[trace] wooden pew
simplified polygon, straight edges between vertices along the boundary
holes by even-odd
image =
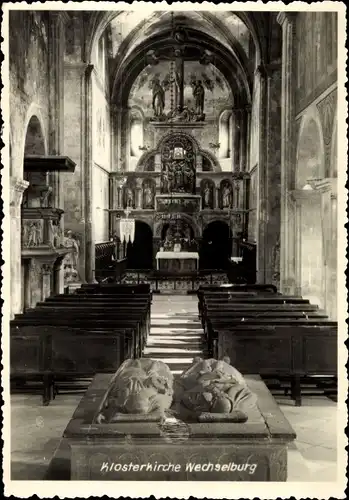
[[[34,376],[42,379],[44,383],[43,396],[44,404],[48,404],[52,395],[53,380],[58,376],[74,378],[81,376],[90,376],[101,371],[114,372],[123,361],[130,357],[140,357],[150,328],[150,309],[151,297],[148,284],[144,287],[121,285],[109,287],[106,294],[100,293],[106,286],[94,285],[88,288],[99,292],[79,295],[57,295],[40,304],[36,308],[16,317],[11,323],[11,377],[26,379]],[[116,291],[121,293],[113,295]]]
[[[43,404],[47,406],[54,395],[54,380],[59,376],[74,379],[78,377],[92,376],[98,372],[114,372],[124,360],[128,358],[133,351],[133,346],[130,341],[131,333],[125,329],[117,328],[95,332],[82,328],[73,328],[69,326],[43,325],[23,325],[19,327],[11,327],[10,334],[10,368],[11,378],[24,380],[33,379],[41,380],[43,384]]]
[[[301,323],[288,322],[284,324],[267,323],[263,324],[240,324],[226,329],[221,323],[212,323],[214,348],[214,354],[219,357],[229,355],[232,365],[243,373],[249,373],[253,370],[261,375],[286,376],[291,378],[291,395],[297,406],[301,406],[301,377],[312,375],[326,375],[337,376],[337,324],[333,322],[320,322],[316,325],[305,322]]]
[[[291,377],[292,395],[297,405],[301,403],[300,380],[301,376],[317,374],[337,376],[337,323],[328,321],[328,317],[315,306],[300,297],[265,294],[263,290],[255,296],[237,297],[234,292],[210,291],[201,293],[201,318],[208,344],[209,355],[214,357],[228,355],[233,365],[245,373],[253,371],[270,375],[285,375]],[[316,337],[319,337],[319,350],[326,353],[322,361],[316,348]],[[299,356],[310,357],[308,363]]]

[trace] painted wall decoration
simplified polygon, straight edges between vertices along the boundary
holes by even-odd
[[[110,134],[109,111],[109,105],[101,88],[99,82],[98,84],[94,75],[92,89],[92,98],[93,106],[92,104],[93,114],[92,125],[94,141],[93,142],[93,159],[95,163],[109,171],[110,169],[110,159],[109,155],[110,151]]]
[[[233,99],[230,89],[224,77],[216,67],[210,64],[204,66],[198,61],[184,61],[183,90],[184,107],[183,120],[190,120],[193,112],[195,116],[204,112],[207,118],[216,118],[224,107],[232,105]],[[146,118],[159,118],[163,115],[168,116],[172,113],[175,117],[175,109],[171,109],[171,86],[174,90],[175,71],[172,75],[170,61],[161,61],[155,66],[149,65],[142,71],[133,84],[129,98],[129,107],[136,106],[141,108]]]
[[[321,94],[327,88],[336,81],[337,55],[337,18],[338,14],[334,12],[300,12],[297,16],[296,30],[297,46],[297,86],[296,103],[297,111],[299,111]]]

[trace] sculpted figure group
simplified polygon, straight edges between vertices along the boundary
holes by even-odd
[[[117,421],[120,417],[127,415],[130,419],[142,417],[146,418],[163,417],[169,409],[180,418],[192,420],[243,422],[248,419],[248,414],[256,405],[256,396],[249,389],[244,378],[235,368],[231,366],[229,358],[221,360],[195,358],[189,368],[183,372],[175,384],[172,373],[167,365],[161,361],[143,358],[126,360],[111,379],[104,403],[97,417],[97,423]]]

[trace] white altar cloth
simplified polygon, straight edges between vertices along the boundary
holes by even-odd
[[[158,251],[156,255],[157,269],[159,269],[159,260],[170,260],[177,259],[181,260],[188,259],[195,259],[197,263],[197,268],[198,266],[199,256],[198,252],[180,251],[176,252],[172,251]]]

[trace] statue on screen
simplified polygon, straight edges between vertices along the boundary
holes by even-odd
[[[227,183],[222,186],[222,208],[224,209],[231,208],[232,202],[232,190],[230,184]]]
[[[180,375],[175,390],[175,398],[177,402],[179,413],[188,417],[198,417],[205,421],[220,420],[225,419],[229,421],[243,422],[247,420],[249,411],[256,407],[257,400],[255,394],[251,392],[247,385],[243,376],[235,368],[230,365],[230,359],[226,357],[222,360],[195,358],[191,366]]]
[[[204,186],[203,193],[203,208],[213,208],[213,192],[212,187],[209,182],[206,182]]]
[[[146,182],[143,187],[143,208],[146,209],[153,209],[154,207],[154,195],[152,187],[150,183]]]
[[[122,364],[110,381],[105,402],[97,418],[98,423],[116,421],[119,415],[148,415],[163,416],[170,407],[172,403],[173,395],[173,376],[168,366],[163,362],[156,360],[143,358],[139,359],[128,359]]]

